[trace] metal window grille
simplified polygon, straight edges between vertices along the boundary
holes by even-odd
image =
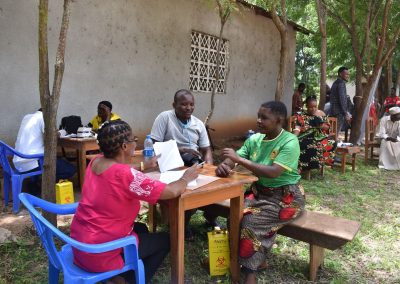
[[[190,90],[201,92],[211,92],[215,81],[217,53],[217,49],[219,38],[214,36],[195,31],[192,31],[191,36],[191,55],[190,78]],[[219,79],[217,84],[216,93],[226,93],[226,84],[229,56],[229,41],[223,38],[220,53]]]

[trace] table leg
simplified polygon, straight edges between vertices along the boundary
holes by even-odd
[[[344,153],[342,154],[341,167],[341,172],[344,173],[345,173],[346,159],[346,154]]]
[[[79,150],[78,160],[79,166],[79,181],[81,190],[82,190],[84,179],[86,167],[86,152],[84,148],[80,149]]]
[[[230,268],[232,280],[232,283],[239,283],[240,279],[240,267],[238,261],[239,247],[240,225],[243,215],[243,206],[244,200],[243,193],[238,197],[230,199],[230,232],[229,236],[230,240]],[[242,190],[242,186],[239,186],[239,190]]]
[[[352,154],[352,171],[355,171],[356,155],[356,153]]]
[[[180,198],[176,198],[169,201],[169,213],[170,233],[170,237],[171,249],[170,253],[171,259],[171,283],[182,284],[184,283],[184,218],[185,212]]]
[[[158,205],[155,205],[148,203],[148,219],[149,231],[151,232],[155,232],[156,230],[157,225],[156,220],[156,206]]]

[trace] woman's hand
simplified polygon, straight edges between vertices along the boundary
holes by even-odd
[[[232,162],[237,163],[239,162],[240,158],[233,149],[229,148],[225,148],[222,150],[222,154],[224,158],[229,158]]]
[[[171,183],[167,184],[163,192],[161,193],[160,198],[161,200],[175,198],[181,195],[186,189],[189,182],[196,179],[197,178],[199,174],[200,168],[196,162],[195,164],[186,170],[180,179]]]
[[[182,179],[186,181],[188,183],[193,180],[194,180],[198,177],[200,169],[197,163],[195,163],[189,168],[185,171],[182,177]]]
[[[161,154],[160,154],[156,156],[154,156],[149,160],[144,161],[144,169],[149,169],[156,168],[158,166],[157,161],[160,158]]]

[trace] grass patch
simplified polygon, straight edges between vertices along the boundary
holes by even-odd
[[[376,164],[364,165],[363,161],[358,159],[356,172],[352,172],[348,166],[345,174],[341,174],[338,168],[331,169],[327,167],[324,179],[316,172],[312,172],[312,181],[301,180],[307,195],[306,206],[308,210],[319,211],[357,221],[361,223],[361,228],[355,239],[340,249],[333,251],[326,250],[326,254],[324,268],[318,272],[317,283],[400,283],[400,189],[399,172],[390,172],[377,169]],[[47,283],[47,258],[34,231],[28,229],[19,243],[0,245],[0,283]],[[269,256],[269,269],[258,273],[259,283],[310,283],[307,279],[308,271],[308,244],[278,235],[277,242]],[[203,258],[207,256],[207,228],[202,214],[200,210],[192,217],[191,226],[196,240],[191,243],[185,242],[185,283],[229,283],[229,277],[214,279],[209,276],[207,270],[202,264]],[[170,261],[168,256],[155,276],[153,283],[170,283]],[[140,220],[147,221],[146,215],[142,215]],[[226,222],[225,218],[219,218],[220,223]],[[165,226],[159,230],[168,230]]]

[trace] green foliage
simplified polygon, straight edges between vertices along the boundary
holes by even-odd
[[[301,33],[297,33],[295,87],[301,82],[305,82],[307,86],[306,94],[318,94],[320,76],[319,72],[320,52],[320,35],[318,27],[318,20],[315,5],[315,0],[287,0],[286,2],[288,19],[293,21],[313,32],[309,35],[305,35]],[[349,67],[350,71],[354,74],[355,70],[355,58],[352,49],[351,39],[349,34],[345,28],[332,16],[328,16],[327,27],[327,43],[328,47],[327,68],[327,76],[332,78],[336,77],[338,67],[344,65]],[[367,15],[367,1],[363,0],[356,0],[356,20],[358,44],[364,44],[366,35],[365,28],[365,22]],[[377,24],[373,25],[369,34],[371,38],[371,62],[375,57],[377,47],[378,37],[380,33],[383,14],[384,1],[380,1],[377,17]],[[341,16],[345,22],[350,23],[349,1],[325,0],[329,8]],[[393,1],[393,4],[389,14],[389,20],[388,37],[391,39],[396,28],[400,26],[400,6],[397,1]],[[247,2],[269,10],[272,3],[276,3],[276,1],[261,0],[248,0]],[[394,55],[393,64],[396,71],[400,66],[400,48],[397,47]],[[364,64],[367,65],[367,57],[364,57]],[[394,71],[394,77],[398,74]],[[366,69],[366,74],[370,71]]]

